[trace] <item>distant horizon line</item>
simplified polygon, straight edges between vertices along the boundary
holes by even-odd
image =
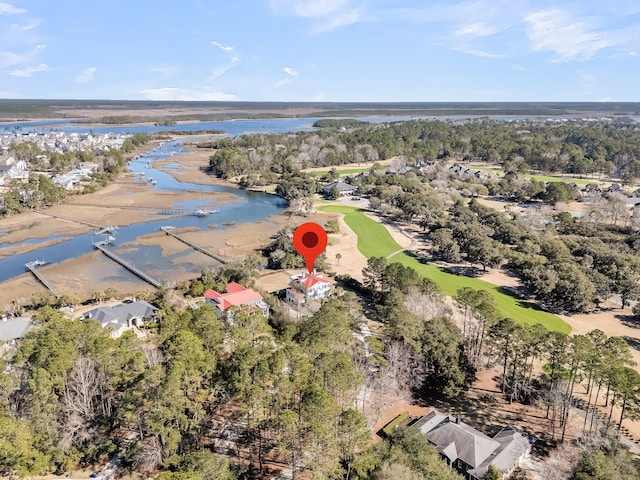
[[[582,101],[578,100],[560,101],[531,101],[527,100],[497,101],[464,100],[454,101],[296,101],[274,100],[159,100],[129,99],[71,98],[58,98],[54,99],[44,98],[0,98],[0,103],[10,103],[35,102],[48,103],[52,102],[99,103],[129,103],[152,104],[201,104],[224,105],[252,104],[297,105],[391,105],[395,106],[402,105],[510,105],[516,104],[531,105],[609,105],[624,105],[635,104],[640,105],[640,101]]]

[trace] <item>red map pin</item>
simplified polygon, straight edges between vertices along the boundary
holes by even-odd
[[[299,226],[293,233],[293,245],[297,252],[304,257],[309,274],[312,272],[316,258],[325,250],[327,243],[327,234],[324,228],[319,224],[311,222],[307,222]]]

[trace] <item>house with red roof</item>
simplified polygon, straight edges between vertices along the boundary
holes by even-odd
[[[206,302],[212,304],[219,317],[232,320],[234,312],[240,311],[246,314],[251,314],[261,313],[264,317],[269,317],[269,306],[263,299],[261,294],[252,289],[243,286],[235,282],[232,282],[227,285],[225,293],[220,293],[210,289],[204,293]]]
[[[335,287],[333,283],[324,277],[323,273],[314,271],[311,273],[305,272],[290,277],[290,285],[286,292],[286,299],[297,303],[309,300],[320,300],[331,296]]]

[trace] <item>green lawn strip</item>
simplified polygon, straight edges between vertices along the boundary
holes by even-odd
[[[545,182],[555,182],[562,181],[568,183],[574,182],[578,185],[586,185],[592,183],[596,183],[598,184],[603,183],[598,180],[592,179],[583,179],[572,177],[563,177],[551,176],[532,174],[527,174],[523,176]]]
[[[384,427],[383,427],[382,431],[386,437],[390,437],[394,432],[398,426],[409,419],[409,414],[407,411],[396,417]]]
[[[361,168],[350,168],[344,169],[336,168],[337,173],[340,174],[349,174],[356,173],[367,172],[372,168],[370,167],[363,167]],[[321,170],[319,171],[309,172],[313,174],[314,174],[318,177],[322,177],[328,173],[329,173],[329,170]]]
[[[575,182],[578,185],[585,185],[592,183],[602,184],[602,181],[595,179],[589,179],[570,177],[557,176],[534,174],[522,174],[525,177],[545,182],[554,182],[563,181],[567,183]],[[493,167],[473,166],[468,168],[471,170],[478,170],[492,173],[496,175],[504,175],[504,170],[498,167]]]
[[[522,324],[531,324],[540,323],[550,330],[567,333],[571,332],[571,327],[557,316],[543,310],[533,302],[517,298],[501,291],[500,287],[485,281],[448,272],[431,263],[424,263],[404,251],[393,256],[389,261],[398,262],[414,269],[421,275],[431,279],[438,284],[444,294],[455,297],[459,288],[468,287],[478,290],[482,289],[488,291],[494,298],[498,307],[503,315],[507,316]],[[385,257],[401,248],[393,239],[386,228],[368,217],[360,210],[354,207],[332,205],[320,207],[322,211],[344,214],[345,223],[358,235],[358,249],[367,258],[374,256]]]

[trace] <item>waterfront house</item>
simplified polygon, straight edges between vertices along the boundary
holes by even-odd
[[[286,291],[286,296],[287,300],[297,303],[301,303],[307,300],[321,300],[330,296],[333,292],[335,287],[334,284],[324,277],[324,273],[313,270],[313,273],[304,272],[290,277],[290,284]]]
[[[441,457],[451,468],[455,468],[468,480],[481,480],[491,464],[503,473],[503,479],[508,479],[521,462],[530,452],[535,438],[511,426],[505,427],[492,438],[482,433],[461,421],[459,417],[449,417],[434,410],[422,417],[410,427],[417,428],[435,446]]]
[[[269,317],[269,306],[264,300],[261,294],[254,290],[243,286],[235,282],[232,282],[227,285],[225,293],[220,293],[210,289],[205,292],[205,300],[213,306],[219,318],[226,318],[227,321],[232,322],[234,314],[238,312],[251,315],[259,313],[265,317]]]
[[[19,318],[7,319],[6,316],[2,316],[2,320],[0,323],[0,343],[5,342],[10,345],[14,345],[16,341],[24,337],[29,332],[32,327],[32,319],[20,317]]]
[[[154,321],[157,308],[145,301],[134,301],[130,303],[124,303],[111,307],[99,307],[89,311],[84,314],[84,318],[98,321],[104,328],[112,328],[111,337],[116,338],[120,337],[125,331],[132,331],[140,337],[144,338],[147,335],[139,329],[147,322]]]

